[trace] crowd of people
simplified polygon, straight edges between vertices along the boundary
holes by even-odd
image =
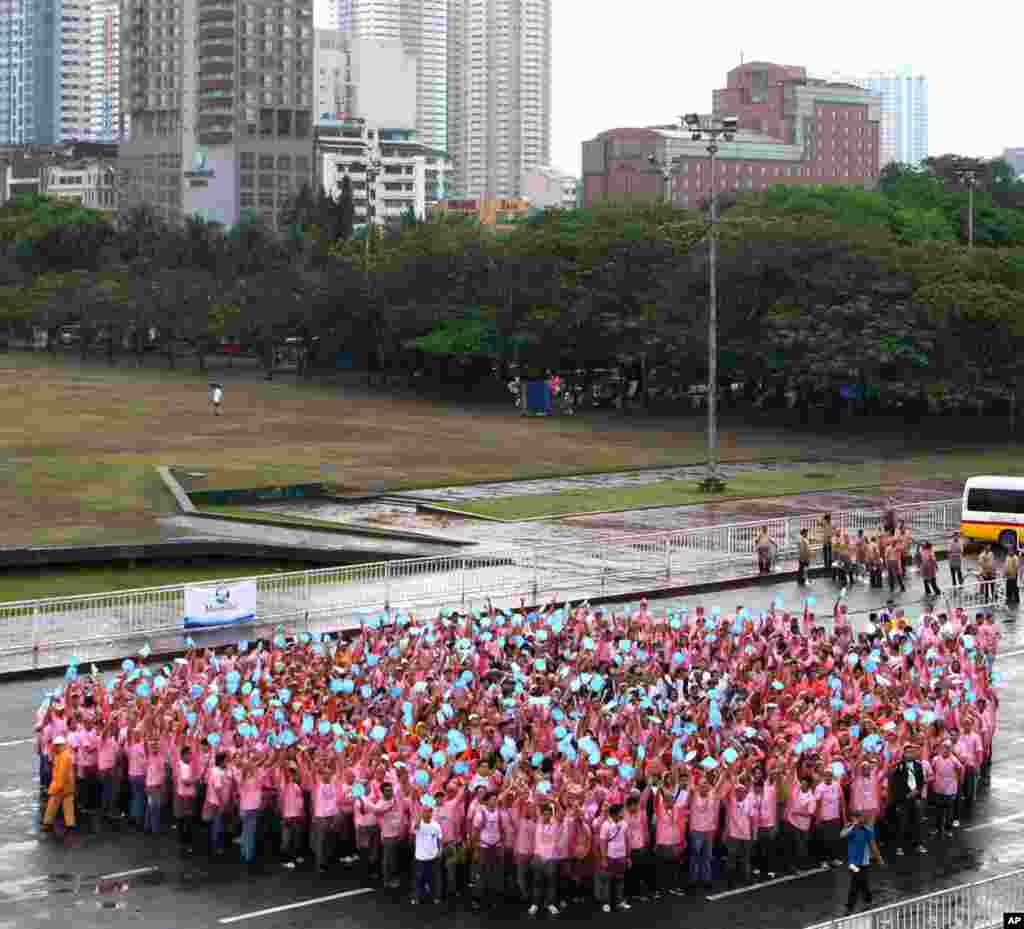
[[[144,650],[111,677],[70,664],[63,686],[46,697],[36,718],[42,791],[48,796],[42,829],[72,829],[83,812],[93,824],[124,822],[157,837],[172,823],[183,852],[224,856],[237,836],[242,863],[362,867],[366,878],[397,889],[410,872],[413,902],[467,901],[476,909],[516,897],[531,917],[594,899],[607,912],[630,909],[631,902],[705,889],[720,878],[732,886],[799,869],[850,866],[850,906],[870,894],[867,866],[879,853],[875,830],[896,853],[927,851],[928,832],[945,837],[961,825],[988,775],[997,720],[995,657],[1000,634],[990,613],[925,613],[913,621],[899,609],[872,614],[865,630],[854,630],[842,599],[821,622],[811,596],[791,611],[778,600],[766,612],[706,610],[654,612],[645,601],[631,614],[610,613],[585,603],[539,609],[448,611],[429,617],[394,611],[371,618],[347,640],[304,634],[213,650],[189,641],[186,655],[163,665]]]

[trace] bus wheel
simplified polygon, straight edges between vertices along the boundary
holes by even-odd
[[[1018,539],[1016,533],[1009,531],[1004,531],[999,535],[998,540],[1000,546],[1008,551],[1017,549],[1018,544]]]

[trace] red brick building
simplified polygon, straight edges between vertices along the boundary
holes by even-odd
[[[714,183],[718,191],[761,191],[773,184],[844,184],[873,189],[878,181],[880,97],[852,85],[808,79],[804,68],[751,61],[728,72],[726,87],[714,92],[712,117],[736,116],[738,131],[732,143],[720,139]],[[710,190],[712,181],[706,140],[697,142],[679,126],[610,129],[583,144],[584,203],[588,206],[603,200],[665,197],[665,182],[660,167],[649,164],[652,154],[660,164],[674,163],[671,190],[674,205],[694,208]]]

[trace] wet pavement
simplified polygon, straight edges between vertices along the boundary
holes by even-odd
[[[962,481],[923,480],[897,483],[876,491],[836,491],[634,510],[619,512],[512,522],[500,522],[447,513],[418,511],[414,502],[403,503],[390,500],[356,504],[317,502],[255,505],[250,509],[371,527],[401,528],[494,545],[541,544],[555,542],[586,542],[617,533],[687,529],[739,523],[753,523],[759,520],[847,510],[881,510],[890,494],[902,505],[958,498],[962,492]]]
[[[461,904],[455,909],[410,906],[405,892],[368,890],[355,873],[340,871],[320,879],[306,869],[288,870],[269,860],[254,874],[242,872],[235,848],[222,859],[180,858],[173,834],[154,841],[130,830],[85,832],[70,843],[38,838],[39,813],[31,723],[33,711],[45,692],[59,682],[55,679],[1,685],[4,741],[0,741],[0,928],[141,926],[147,929],[196,929],[221,926],[380,929],[401,929],[422,923],[446,929],[472,929],[508,925],[523,919],[523,906],[509,903],[487,916],[472,914]],[[982,795],[975,812],[951,841],[928,840],[928,855],[889,856],[872,881],[877,905],[993,876],[1024,866],[1024,656],[1015,615],[1001,610],[998,615],[1004,635],[1000,664],[1004,679],[991,789]],[[613,921],[632,928],[694,926],[703,929],[793,929],[815,925],[839,913],[848,886],[846,871],[816,873],[768,886],[752,885],[722,897],[723,885],[706,897],[636,905],[629,917]],[[740,603],[755,608],[781,594],[787,606],[798,605],[805,594],[791,582],[716,595],[654,603],[656,610],[670,604],[719,604],[724,611]],[[594,920],[614,922],[589,904],[571,907],[558,921],[571,926],[593,925]],[[819,610],[834,601],[835,587],[822,579],[810,589]],[[853,589],[850,609],[864,609],[877,600],[877,591]],[[921,583],[915,579],[903,601],[915,600]]]

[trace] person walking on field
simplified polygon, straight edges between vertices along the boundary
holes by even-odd
[[[68,748],[65,736],[58,736],[52,741],[53,761],[52,776],[49,788],[47,805],[41,830],[45,832],[53,831],[54,823],[58,810],[62,808],[65,827],[70,830],[76,826],[75,809],[76,782],[73,755]]]
[[[872,900],[869,877],[872,862],[885,865],[877,844],[873,820],[862,812],[855,812],[850,823],[841,831],[841,837],[847,838],[847,854],[848,864],[851,874],[851,881],[846,906],[847,916],[852,912],[861,896],[869,906]]]
[[[900,547],[897,541],[894,539],[889,542],[885,552],[885,559],[889,580],[889,588],[890,594],[894,593],[896,584],[898,581],[902,592],[906,592],[905,583],[903,577]]]
[[[759,574],[766,574],[771,572],[771,566],[774,552],[776,548],[776,542],[770,535],[767,526],[762,526],[758,537],[755,544],[758,561],[758,568]]]
[[[833,528],[830,513],[826,513],[822,519],[821,528],[822,545],[823,563],[826,570],[831,574],[833,573]]]
[[[220,416],[221,405],[223,397],[223,388],[221,384],[217,383],[212,383],[210,386],[211,390],[210,395],[212,405],[216,416]]]
[[[979,557],[978,562],[978,571],[981,578],[981,590],[982,596],[986,603],[991,603],[995,598],[995,585],[996,571],[994,555],[991,545],[988,545]]]

